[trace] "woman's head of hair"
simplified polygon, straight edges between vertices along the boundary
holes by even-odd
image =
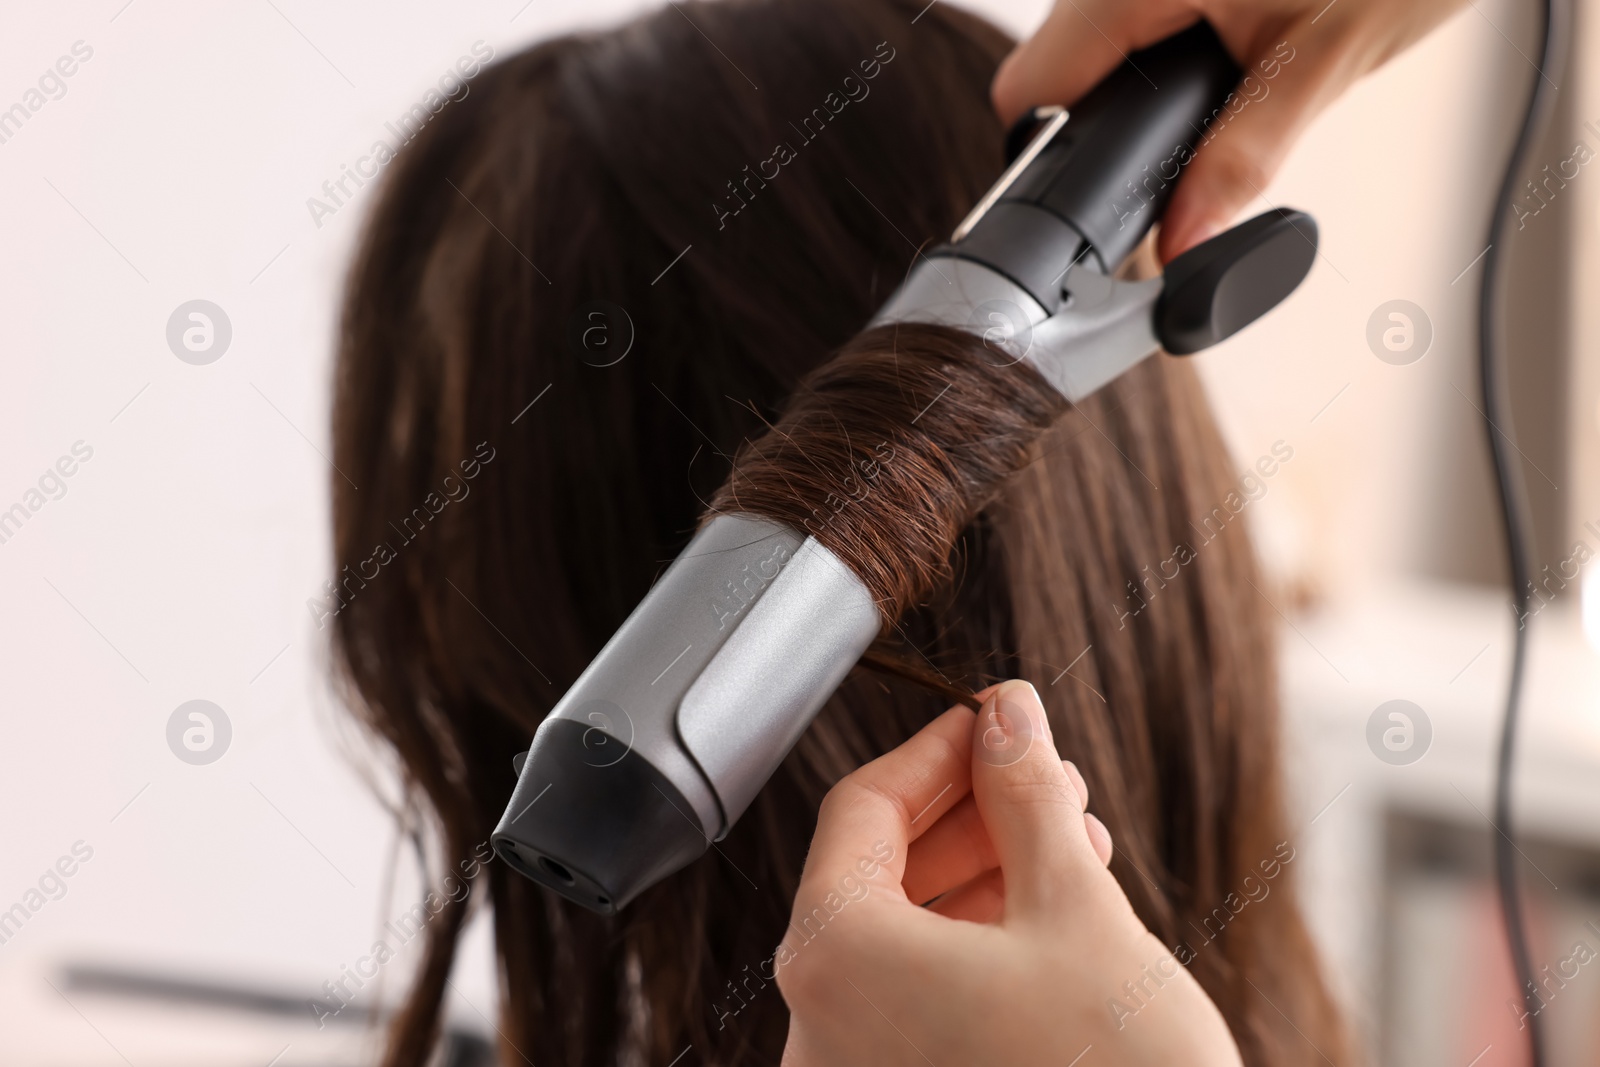
[[[444,867],[481,856],[514,786],[511,758],[712,509],[735,509],[755,492],[767,514],[816,500],[815,485],[784,503],[780,430],[807,419],[806,451],[838,445],[824,424],[880,421],[956,503],[892,489],[910,468],[887,464],[879,523],[814,529],[878,591],[898,581],[878,657],[938,686],[860,668],[851,674],[728,838],[612,918],[581,911],[493,861],[481,869],[472,900],[492,906],[507,1056],[551,1063],[665,1063],[690,1043],[715,1064],[776,1063],[788,1020],[770,970],[822,794],[843,774],[897,744],[949,705],[945,694],[1020,675],[1041,690],[1061,752],[1077,762],[1118,848],[1112,867],[1145,923],[1187,961],[1232,1025],[1249,1064],[1314,1062],[1339,1049],[1337,1022],[1289,891],[1268,623],[1225,452],[1188,368],[1154,358],[1069,412],[1026,368],[984,376],[981,344],[947,330],[883,329],[852,342],[927,244],[943,239],[1001,171],[1003,132],[989,107],[988,82],[1011,41],[985,22],[948,6],[900,0],[724,0],[674,4],[619,28],[550,40],[488,67],[389,164],[348,283],[334,389],[336,591],[325,615],[351,708],[393,755],[411,802],[433,822]],[[391,1036],[390,1063],[425,1062],[467,904],[451,901],[430,925],[423,961]],[[917,433],[907,428],[941,374],[963,384]],[[1272,868],[1271,893],[1234,910]]]

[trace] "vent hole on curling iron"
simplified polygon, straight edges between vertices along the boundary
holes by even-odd
[[[541,856],[537,859],[539,865],[546,873],[568,885],[574,885],[576,880],[566,867],[546,856]]]

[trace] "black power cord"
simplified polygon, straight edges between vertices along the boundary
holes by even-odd
[[[1494,857],[1500,904],[1515,973],[1523,1000],[1532,1067],[1544,1067],[1545,1051],[1540,1012],[1543,1005],[1537,991],[1517,873],[1512,832],[1511,787],[1516,735],[1529,633],[1527,622],[1532,593],[1531,519],[1524,477],[1511,435],[1513,422],[1504,355],[1497,342],[1497,287],[1509,205],[1536,135],[1542,128],[1550,100],[1551,73],[1556,71],[1561,57],[1558,43],[1566,38],[1566,0],[1543,0],[1543,37],[1535,75],[1522,123],[1493,207],[1483,279],[1479,295],[1480,375],[1491,455],[1502,510],[1514,600],[1519,618],[1497,760],[1494,803],[1496,829]]]

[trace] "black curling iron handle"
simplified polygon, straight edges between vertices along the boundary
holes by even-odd
[[[1312,216],[1294,209],[1277,208],[1249,220],[1193,248],[1168,263],[1163,275],[1163,288],[1154,312],[1155,333],[1166,351],[1177,356],[1198,352],[1236,333],[1276,306],[1295,289],[1309,272],[1318,250],[1318,228]]]
[[[1203,21],[1130,57],[1069,110],[1067,121],[976,221],[941,252],[975,260],[1003,274],[1030,293],[1052,315],[1060,305],[1059,283],[1067,265],[1083,261],[1108,274],[1136,247],[1163,213],[1182,169],[1194,155],[1237,83],[1241,73],[1212,28]]]
[[[1238,84],[1241,72],[1210,25],[1202,22],[1133,55],[1072,108],[1064,131],[1011,191],[1017,199],[1030,201],[1066,219],[1086,238],[1104,270],[1112,270],[1134,249],[1164,211],[1181,169],[1196,152],[1208,127]]]

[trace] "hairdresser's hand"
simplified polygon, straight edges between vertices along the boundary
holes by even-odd
[[[1025,682],[1008,682],[989,692],[981,715],[954,708],[897,749],[841,780],[824,801],[788,931],[774,961],[777,981],[792,1013],[784,1067],[1027,1065],[1072,1063],[1092,1044],[1093,1062],[1132,1065],[1238,1065],[1239,1055],[1219,1012],[1188,973],[1140,922],[1107,866],[1112,845],[1103,824],[1083,811],[1087,793],[1077,772],[1058,758],[1037,695]],[[1135,1001],[1123,983],[1143,988]]]
[[[1058,0],[1041,28],[1003,62],[992,86],[993,102],[1007,124],[1035,105],[1073,103],[1132,52],[1163,39],[1205,17],[1245,72],[1243,83],[1219,120],[1226,125],[1199,152],[1177,185],[1160,230],[1159,253],[1164,262],[1222,230],[1267,184],[1308,122],[1350,85],[1421,38],[1461,5],[1462,0]]]

